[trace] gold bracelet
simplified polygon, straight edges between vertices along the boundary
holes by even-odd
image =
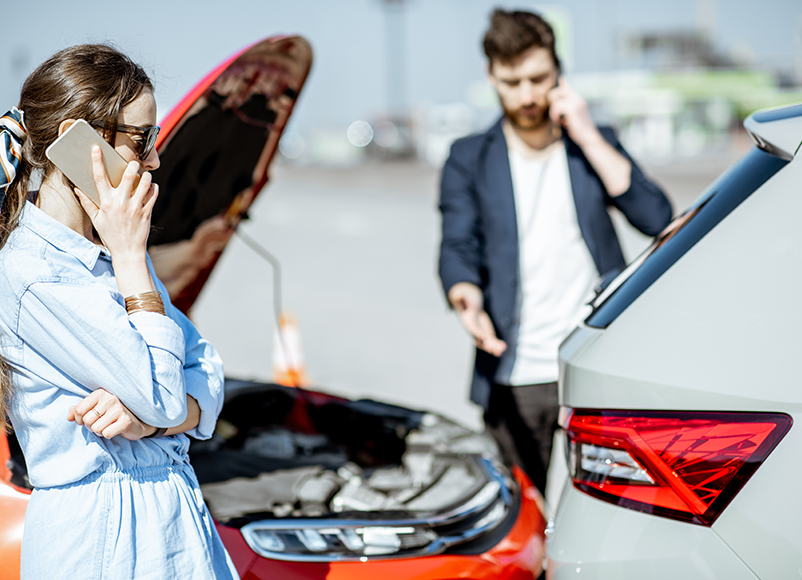
[[[125,307],[128,314],[129,315],[139,312],[153,312],[164,315],[166,314],[160,291],[149,291],[130,296],[125,298]]]

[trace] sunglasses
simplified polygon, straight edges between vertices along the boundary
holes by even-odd
[[[123,124],[119,124],[115,127],[117,131],[130,135],[142,137],[142,139],[133,139],[139,147],[137,155],[140,160],[144,161],[149,156],[155,145],[160,130],[160,126],[142,127]],[[103,128],[103,125],[98,123],[91,124],[98,128]]]

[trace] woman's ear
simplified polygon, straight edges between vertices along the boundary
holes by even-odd
[[[59,126],[59,136],[61,136],[75,121],[75,119],[67,119],[63,121],[62,121]]]

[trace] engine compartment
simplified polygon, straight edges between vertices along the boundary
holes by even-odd
[[[440,416],[369,400],[354,401],[318,392],[263,383],[227,380],[226,401],[214,436],[208,441],[192,441],[190,456],[210,512],[217,520],[237,527],[258,519],[323,517],[352,518],[378,517],[391,519],[418,518],[446,513],[473,499],[489,482],[481,458],[498,455],[493,441]]]

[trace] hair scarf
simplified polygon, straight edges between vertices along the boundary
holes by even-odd
[[[3,169],[0,173],[0,210],[5,199],[7,190],[15,178],[20,164],[22,152],[22,144],[27,134],[24,119],[24,113],[15,107],[14,107],[0,118],[0,165]]]

